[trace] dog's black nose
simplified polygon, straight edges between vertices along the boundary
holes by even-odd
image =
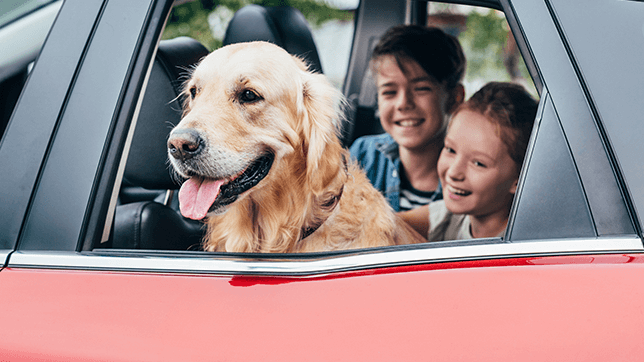
[[[179,129],[172,131],[168,140],[167,145],[170,155],[176,159],[184,161],[197,155],[203,150],[203,140],[197,131],[193,129]]]

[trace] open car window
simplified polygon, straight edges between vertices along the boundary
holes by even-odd
[[[181,120],[183,82],[189,77],[193,62],[198,62],[204,55],[230,41],[231,34],[225,33],[236,10],[221,5],[209,7],[199,2],[191,2],[174,7],[164,31],[134,134],[116,209],[113,231],[98,247],[124,249],[200,250],[200,242],[207,231],[203,222],[190,220],[179,216],[178,188],[181,180],[171,178],[167,169],[160,167],[160,160],[167,158],[165,140],[170,129]],[[425,25],[438,27],[458,38],[466,53],[467,63],[464,84],[467,98],[486,83],[492,81],[514,82],[523,86],[536,98],[539,98],[503,12],[495,9],[473,6],[431,2],[426,5]],[[324,12],[330,14],[330,20],[322,21],[309,13],[308,21],[321,63],[321,70],[340,89],[346,75],[349,49],[342,50],[342,44],[350,45],[354,36],[355,8],[329,9]],[[188,53],[183,64],[170,64],[173,47],[185,46]],[[148,118],[165,122],[161,128],[150,125]],[[203,44],[202,50],[190,49],[190,42]],[[142,228],[149,228],[151,221],[160,225],[147,232],[141,232]],[[262,39],[264,29],[258,26],[255,32],[258,39]],[[264,13],[265,8],[257,7],[252,9]],[[167,68],[177,68],[173,71],[163,73]],[[149,162],[153,154],[157,162]],[[278,43],[284,39],[269,39]],[[161,93],[153,93],[159,87]]]

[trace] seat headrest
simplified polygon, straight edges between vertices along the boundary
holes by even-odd
[[[166,144],[170,130],[181,120],[182,108],[180,97],[183,82],[187,77],[190,69],[209,53],[203,45],[194,39],[186,37],[180,37],[170,40],[165,40],[160,42],[150,75],[133,137],[125,170],[123,181],[124,185],[138,186],[148,189],[177,189],[180,185],[174,182],[171,176],[167,159],[167,148]]]
[[[303,58],[309,65],[312,71],[322,73],[322,68],[318,52],[312,36],[311,30],[305,18],[299,10],[288,6],[268,7],[252,4],[244,7],[236,12],[229,24],[223,41],[224,45],[235,43],[261,40],[273,43],[283,48],[289,53]]]

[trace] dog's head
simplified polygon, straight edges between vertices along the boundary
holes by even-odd
[[[289,155],[300,154],[305,163],[304,176],[311,185],[311,192],[321,192],[325,179],[313,175],[326,165],[322,159],[329,144],[337,141],[335,121],[339,121],[342,95],[322,75],[309,72],[303,61],[290,55],[280,47],[264,42],[234,44],[218,49],[202,60],[185,86],[186,105],[183,119],[172,131],[167,143],[170,161],[176,173],[187,180],[180,191],[181,211],[187,218],[202,219],[209,213],[219,214],[225,212],[231,204],[253,190],[260,188],[280,161]]]

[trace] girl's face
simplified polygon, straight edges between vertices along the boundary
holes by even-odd
[[[440,141],[443,136],[446,125],[447,104],[449,99],[448,94],[443,85],[436,83],[422,68],[418,63],[412,60],[402,60],[405,74],[399,67],[394,56],[386,55],[378,59],[377,70],[378,103],[381,123],[384,130],[392,136],[399,146],[412,150],[424,150],[427,145],[433,142]]]
[[[446,206],[450,211],[456,214],[466,214],[481,217],[497,213],[504,213],[507,218],[518,181],[518,167],[508,154],[507,146],[501,141],[499,126],[490,122],[484,115],[468,110],[460,110],[453,118],[445,139],[445,144],[438,161],[437,169],[443,186],[443,195]]]

